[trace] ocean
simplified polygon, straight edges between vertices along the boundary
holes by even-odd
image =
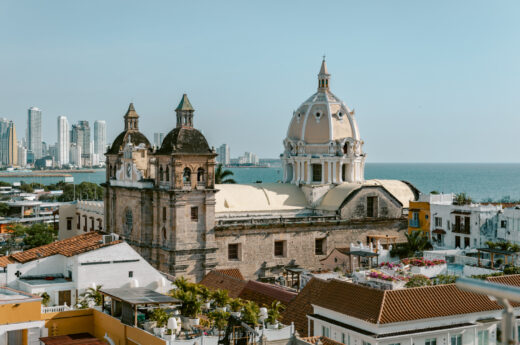
[[[444,193],[454,192],[455,193],[464,192],[476,201],[487,201],[491,199],[495,201],[520,200],[520,164],[514,163],[509,164],[503,163],[469,163],[465,164],[457,163],[367,163],[365,170],[365,179],[396,179],[408,181],[422,192],[427,193],[434,190]],[[230,168],[237,183],[274,182],[281,180],[283,175],[282,167],[271,167],[269,168]],[[98,183],[105,182],[105,170],[97,170],[92,173],[72,173],[75,183],[80,183],[84,181]],[[36,182],[46,184],[55,183],[63,179],[56,177],[1,177],[0,180],[12,183],[17,181]]]

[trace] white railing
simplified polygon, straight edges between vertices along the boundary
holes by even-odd
[[[60,306],[56,306],[48,307],[42,306],[41,309],[41,313],[53,313],[58,312],[69,311],[73,308],[66,305],[62,305]]]

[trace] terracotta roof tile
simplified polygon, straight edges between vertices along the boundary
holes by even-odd
[[[316,278],[312,278],[299,293],[287,306],[285,310],[282,314],[282,317],[284,324],[289,324],[294,321],[295,328],[300,335],[308,335],[308,324],[307,315],[313,313],[313,308],[311,303],[316,300],[321,291],[328,283],[328,281]]]
[[[215,271],[241,280],[245,280],[245,279],[241,272],[238,268],[232,268],[228,269],[215,269]]]
[[[230,297],[235,298],[239,296],[245,286],[247,282],[243,280],[234,277],[220,272],[216,270],[211,270],[199,283],[205,286],[211,290],[215,290],[220,289],[227,290]]]
[[[385,291],[375,289],[351,283],[331,280],[310,303],[369,322],[383,324],[441,317],[502,309],[496,302],[492,301],[486,296],[460,290],[453,284]]]
[[[23,263],[42,258],[59,254],[64,256],[69,257],[93,250],[103,247],[116,244],[122,242],[119,240],[104,244],[103,242],[103,234],[99,232],[90,232],[88,233],[76,236],[70,238],[20,252],[10,255],[10,259]]]
[[[316,345],[320,344],[327,345],[344,345],[343,343],[339,342],[336,341],[330,338],[323,336],[314,336],[310,337],[306,337],[300,338],[302,340],[308,343]]]
[[[240,298],[255,301],[259,306],[266,305],[271,305],[271,303],[275,301],[279,301],[283,304],[286,305],[297,296],[297,293],[288,290],[280,286],[249,280],[246,285],[242,291],[239,296]]]
[[[15,261],[8,256],[1,256],[0,259],[0,267],[5,267],[9,264],[15,263]]]
[[[487,280],[491,282],[500,284],[504,285],[515,286],[520,287],[520,274],[515,274],[513,275],[508,275],[500,276],[488,277]]]

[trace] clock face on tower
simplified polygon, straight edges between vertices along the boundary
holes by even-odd
[[[126,170],[126,174],[129,179],[131,176],[131,171],[132,169],[131,164],[127,164]]]

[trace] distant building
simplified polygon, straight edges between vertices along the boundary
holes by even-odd
[[[69,152],[70,147],[69,126],[68,119],[64,116],[58,116],[58,156],[57,161],[60,166],[69,164]]]
[[[58,144],[56,143],[53,145],[49,145],[48,150],[48,155],[49,157],[50,155],[57,164],[58,156]]]
[[[238,160],[238,164],[243,165],[257,165],[259,164],[259,160],[257,155],[253,153],[249,152],[245,152],[244,155],[239,157]]]
[[[27,150],[19,141],[17,151],[17,165],[21,167],[25,167],[27,164]]]
[[[80,168],[82,167],[82,153],[81,146],[75,143],[71,143],[70,146],[70,151],[69,149],[70,155],[69,160],[70,164]]]
[[[98,165],[106,160],[104,154],[106,151],[106,122],[103,120],[96,120],[94,123],[94,140],[93,145],[94,143],[93,154],[97,154],[97,158],[95,164],[93,161],[93,165]]]
[[[13,121],[9,121],[8,136],[8,165],[13,166],[18,166],[18,144],[16,134],[16,130]]]
[[[47,156],[48,154],[48,147],[47,143],[43,141],[42,144],[42,153],[41,157]]]
[[[157,147],[161,147],[162,143],[164,139],[165,133],[161,132],[157,132],[155,133],[154,134],[154,145]]]
[[[0,165],[4,166],[8,165],[8,137],[9,121],[5,118],[0,118]]]
[[[217,158],[217,162],[223,165],[229,165],[230,163],[230,148],[228,144],[222,144],[217,150],[217,154],[218,154]]]
[[[91,166],[91,138],[90,127],[88,121],[79,121],[78,124],[72,126],[72,139],[71,141],[81,148],[81,166]]]
[[[27,149],[31,151],[35,159],[41,158],[43,156],[42,145],[42,112],[39,108],[35,107],[31,107],[28,111],[27,134]]]

